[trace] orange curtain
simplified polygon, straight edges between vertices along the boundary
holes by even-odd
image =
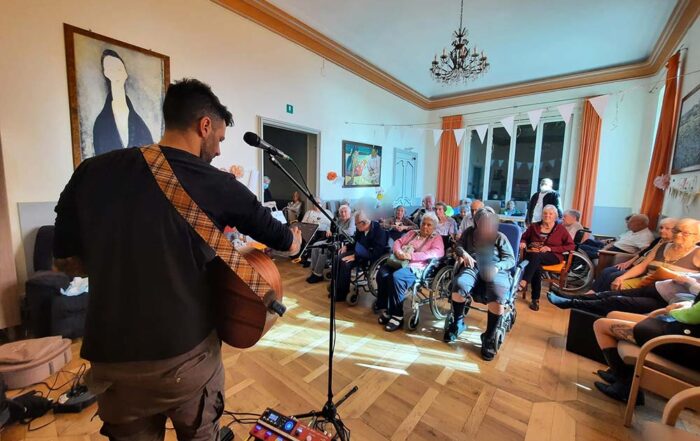
[[[591,224],[594,201],[598,167],[600,140],[602,120],[588,100],[587,98],[584,103],[583,120],[579,151],[578,166],[575,189],[572,207],[581,211],[582,215],[581,224],[589,227]]]
[[[664,194],[662,190],[655,187],[653,182],[655,178],[668,172],[673,150],[673,140],[676,129],[676,125],[679,107],[678,72],[680,56],[680,52],[676,52],[668,61],[666,65],[667,71],[666,84],[653,152],[646,183],[644,195],[641,207],[641,212],[649,216],[651,229],[655,228],[662,209]]]
[[[459,147],[453,134],[449,132],[443,132],[440,143],[440,149],[438,175],[437,190],[437,201],[442,201],[455,207],[459,203],[460,159]],[[451,116],[443,117],[442,128],[446,130],[458,129],[462,127],[462,115]]]

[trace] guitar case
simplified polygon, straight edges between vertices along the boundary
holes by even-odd
[[[71,345],[71,340],[56,336],[42,338],[17,341],[0,346],[0,378],[6,385],[8,389],[18,389],[41,382],[60,370],[64,366],[72,360]]]

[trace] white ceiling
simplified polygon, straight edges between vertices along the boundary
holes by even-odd
[[[443,86],[431,79],[428,69],[435,54],[450,43],[452,32],[458,27],[460,0],[268,0],[273,4],[335,41],[423,95],[432,98],[642,61],[649,56],[677,1],[667,0],[464,0],[464,23],[469,32],[469,39],[486,52],[491,64],[490,71],[481,78],[465,85]]]

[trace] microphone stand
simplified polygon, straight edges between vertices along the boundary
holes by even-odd
[[[313,205],[318,208],[331,223],[331,228],[335,228],[335,233],[332,237],[330,242],[319,247],[330,250],[332,255],[332,265],[331,270],[332,278],[330,298],[329,333],[327,394],[327,400],[321,411],[312,411],[292,416],[297,419],[313,418],[317,421],[331,423],[334,427],[336,433],[332,440],[348,441],[350,437],[349,430],[345,427],[336,409],[348,398],[359,389],[356,385],[336,403],[334,402],[333,383],[333,365],[336,328],[335,324],[337,279],[338,271],[338,261],[336,257],[343,241],[353,244],[355,242],[320,205],[308,187],[299,183],[279,162],[271,152],[266,150],[269,161],[285,174]],[[288,159],[293,162],[292,158]]]

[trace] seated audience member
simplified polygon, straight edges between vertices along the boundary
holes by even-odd
[[[444,236],[448,236],[452,237],[456,236],[458,230],[458,226],[456,222],[453,218],[446,215],[447,205],[443,202],[438,202],[435,206],[435,213],[438,219],[438,224],[436,227],[436,231],[439,235]]]
[[[561,294],[548,293],[549,301],[563,309],[576,308],[602,315],[612,311],[620,311],[636,313],[646,313],[666,305],[677,294],[690,291],[694,294],[700,291],[700,285],[696,281],[700,276],[700,247],[695,245],[700,234],[700,222],[693,219],[682,219],[676,224],[672,241],[658,247],[655,253],[650,253],[642,264],[638,265],[643,270],[653,265],[655,271],[642,282],[640,288],[612,291],[574,296]]]
[[[665,218],[659,222],[659,236],[646,248],[626,261],[616,265],[603,269],[601,273],[596,279],[594,283],[593,288],[588,294],[612,290],[629,289],[638,287],[638,283],[641,279],[640,276],[652,269],[653,265],[648,265],[653,262],[657,250],[660,245],[664,245],[673,239],[673,229],[678,221],[673,218]],[[614,287],[612,287],[613,281],[617,280]],[[650,260],[645,260],[648,256]],[[625,273],[629,270],[629,274]]]
[[[618,342],[625,341],[641,346],[656,337],[667,335],[683,335],[700,338],[700,296],[695,296],[694,300],[672,304],[652,312],[648,316],[628,313],[612,312],[607,317],[596,320],[594,326],[596,338],[609,367],[606,371],[600,370],[596,373],[606,382],[594,382],[596,388],[609,397],[627,403],[634,374],[634,366],[625,364],[620,356],[617,348]],[[654,348],[652,352],[673,362],[697,371],[700,358],[700,347],[690,345],[670,344]],[[644,395],[640,389],[637,399],[636,405],[644,405]]]
[[[469,206],[460,204],[457,209],[455,214],[452,216],[456,223],[459,225],[461,224],[462,220],[466,217],[469,212]]]
[[[564,212],[562,218],[562,223],[569,233],[573,241],[578,231],[584,228],[582,224],[580,223],[581,213],[579,210],[569,209]],[[582,243],[588,239],[589,234],[587,233],[581,238],[580,242]]]
[[[324,233],[321,235],[325,236],[325,233],[329,231],[330,227],[330,220],[311,202],[309,202],[308,207],[303,217],[302,222],[305,223],[310,223],[319,225],[318,231]],[[319,206],[323,207],[323,201],[317,197],[316,200]],[[332,213],[329,210],[325,209],[323,210],[331,217],[333,217]]]
[[[265,202],[269,202],[274,201],[270,190],[269,187],[271,183],[271,179],[267,176],[264,176],[263,181],[263,185],[264,191],[263,198]]]
[[[383,220],[382,225],[389,233],[389,237],[394,240],[395,240],[402,236],[408,230],[418,229],[418,227],[411,219],[411,218],[405,215],[405,207],[399,204],[394,211],[394,216]]]
[[[480,209],[484,207],[484,203],[480,200],[476,199],[470,205],[468,214],[463,219],[459,226],[458,230],[458,234],[460,234],[468,228],[474,226],[473,219],[474,214]]]
[[[531,287],[531,301],[529,307],[535,311],[539,311],[539,302],[541,287],[541,266],[553,265],[563,262],[563,252],[572,251],[575,247],[573,240],[564,226],[558,220],[558,212],[556,206],[548,205],[542,209],[542,221],[531,223],[521,238],[520,247],[525,253],[524,259],[528,260],[528,264],[523,272],[523,277],[520,283],[520,289],[523,293],[529,283]]]
[[[387,252],[387,232],[375,221],[371,221],[368,216],[364,211],[357,211],[354,216],[356,230],[353,236],[355,243],[342,247],[337,258],[339,259],[338,265],[336,301],[345,301],[350,288],[350,283],[351,269],[364,263],[370,263],[375,261],[380,257]]]
[[[505,207],[502,211],[502,215],[503,214],[507,216],[521,216],[524,214],[519,210],[517,209],[516,202],[513,200],[509,200],[511,201],[506,202]]]
[[[516,262],[512,248],[506,236],[498,231],[499,218],[489,206],[476,211],[474,219],[475,226],[465,230],[458,243],[458,250],[461,267],[452,281],[452,307],[454,318],[452,325],[445,332],[444,341],[449,342],[456,340],[458,336],[466,327],[464,323],[466,298],[476,289],[483,290],[488,309],[487,329],[481,336],[482,347],[481,352],[484,360],[492,360],[497,352],[495,333],[500,319],[503,314],[511,282],[510,270],[514,267]]]
[[[375,311],[384,310],[377,321],[389,332],[397,331],[403,324],[403,303],[407,292],[428,264],[431,259],[444,256],[444,247],[442,237],[435,232],[437,224],[437,217],[432,213],[427,213],[422,218],[421,226],[419,230],[410,231],[394,242],[392,257],[379,269],[377,277],[378,293],[375,305]]]
[[[423,199],[422,203],[422,207],[416,210],[410,215],[411,219],[416,225],[420,225],[422,216],[427,213],[434,213],[434,207],[435,203],[433,195],[426,195]]]
[[[307,283],[317,283],[323,280],[323,271],[328,261],[329,256],[327,250],[320,248],[313,248],[311,251],[311,257],[310,264],[312,271],[311,275],[306,279]],[[351,208],[347,205],[341,205],[338,210],[338,216],[336,220],[342,231],[349,236],[352,236],[355,232],[355,224],[354,219],[351,214]],[[335,231],[332,229],[326,231],[326,237],[330,237]],[[312,244],[312,246],[319,246],[323,241],[318,241]]]
[[[654,234],[648,229],[649,219],[646,215],[640,214],[636,214],[631,216],[627,222],[628,230],[619,237],[616,241],[607,244],[603,242],[590,239],[581,244],[579,248],[584,251],[587,255],[593,259],[598,258],[598,253],[601,249],[614,252],[635,254],[648,247],[654,239]]]
[[[543,207],[550,205],[554,206],[557,211],[557,218],[561,217],[562,212],[559,195],[553,188],[553,181],[549,178],[543,178],[540,182],[540,191],[533,194],[528,204],[525,222],[528,225],[534,222],[539,222],[542,218]]]
[[[302,207],[302,204],[299,192],[295,191],[292,195],[292,199],[284,209],[287,219],[288,223],[298,222],[298,217]]]

